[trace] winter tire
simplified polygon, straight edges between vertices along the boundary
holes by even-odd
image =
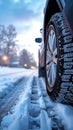
[[[51,98],[53,100],[57,102],[61,102],[67,104],[73,105],[73,82],[72,84],[73,78],[73,38],[71,34],[63,16],[62,13],[58,13],[54,15],[53,15],[48,24],[46,30],[46,37],[45,54],[45,63],[46,81],[46,85],[47,91]]]

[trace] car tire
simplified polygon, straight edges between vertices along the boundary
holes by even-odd
[[[48,24],[46,28],[46,32],[45,51],[45,73],[46,85],[47,91],[52,100],[57,102],[61,102],[61,103],[73,105],[73,85],[72,80],[73,82],[73,38],[69,29],[62,14],[63,13],[55,13],[57,14],[53,15]]]

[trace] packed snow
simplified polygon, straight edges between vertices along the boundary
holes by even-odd
[[[16,105],[13,106],[11,111],[7,113],[9,114],[5,116],[4,116],[1,122],[0,129],[1,130],[28,130],[32,129],[37,130],[52,130],[52,124],[53,126],[52,120],[50,117],[54,117],[54,114],[57,118],[57,119],[61,120],[62,124],[64,124],[65,130],[73,130],[73,107],[70,106],[52,102],[50,98],[48,96],[46,92],[45,87],[44,79],[42,78],[36,78],[38,77],[38,73],[37,70],[18,69],[7,68],[1,68],[0,66],[0,99],[3,98],[2,94],[6,92],[7,95],[14,87],[14,83],[18,81],[19,79],[25,77],[23,76],[27,76],[29,78],[29,82],[26,83],[26,88],[24,93],[23,91],[19,97],[19,99],[16,104]],[[46,111],[46,107],[43,98],[44,100],[46,96],[46,103],[48,107],[49,105],[49,117],[48,115]],[[22,70],[22,73],[15,74],[10,76],[9,74],[17,72],[21,72]],[[33,77],[36,76],[34,83],[33,82]],[[40,82],[41,82],[42,90],[41,89],[39,83]],[[3,76],[6,74],[8,74],[7,76]],[[43,94],[45,96],[42,96],[42,92]],[[40,126],[39,124],[40,122]],[[9,88],[11,89],[8,89]]]

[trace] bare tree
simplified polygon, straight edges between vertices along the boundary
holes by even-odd
[[[6,52],[8,56],[9,54],[12,50],[13,49],[15,48],[16,44],[15,45],[16,41],[15,39],[17,34],[14,26],[13,25],[9,25],[7,28],[7,30],[5,30],[5,41],[4,41],[6,45]]]
[[[15,27],[13,25],[9,25],[6,29],[4,25],[0,25],[0,61],[1,63],[2,55],[7,55],[9,59],[10,63],[12,60],[10,59],[14,59],[10,57],[15,57],[16,55],[17,48],[16,41],[17,43],[16,38],[17,35]]]
[[[4,35],[5,29],[4,25],[0,25],[0,52],[2,50],[2,46],[4,41]]]
[[[31,53],[29,52],[25,49],[23,49],[20,53],[20,63],[23,67],[25,63],[26,65],[27,63],[27,68],[30,68],[33,64],[36,68],[36,63]]]
[[[3,48],[4,37],[4,33],[5,29],[4,25],[0,25],[0,65],[2,65],[2,60]]]

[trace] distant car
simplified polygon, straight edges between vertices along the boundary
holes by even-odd
[[[67,104],[73,105],[73,0],[47,0],[46,6],[44,10],[44,19],[43,34],[42,43],[41,40],[41,38],[36,38],[35,41],[41,43],[41,46],[39,54],[39,76],[44,76],[45,78],[46,84],[46,88],[49,95],[53,101],[60,102]]]

